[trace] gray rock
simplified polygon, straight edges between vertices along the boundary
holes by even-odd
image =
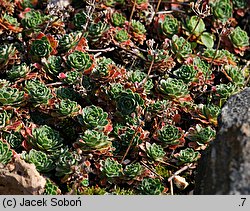
[[[35,166],[36,165],[27,163],[19,158],[15,158],[14,160],[15,161],[10,163],[5,166],[0,165],[0,195],[40,195],[44,192],[44,188],[47,180],[38,173]]]
[[[217,194],[224,195],[239,194],[246,195],[250,194],[250,88],[246,88],[245,90],[229,98],[229,99],[222,109],[222,112],[219,118],[219,126],[216,139],[203,154],[198,164],[194,194],[206,194],[211,195]]]

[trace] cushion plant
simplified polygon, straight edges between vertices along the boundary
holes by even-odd
[[[46,178],[45,194],[100,194],[119,195],[130,194],[153,195],[188,194],[194,187],[194,176],[198,160],[202,155],[201,151],[206,149],[215,139],[219,123],[218,119],[224,103],[234,94],[249,86],[249,38],[247,24],[248,12],[246,2],[242,0],[189,1],[175,5],[165,1],[154,2],[147,0],[115,0],[93,1],[69,1],[69,5],[53,5],[51,1],[3,0],[0,5],[0,164],[9,166],[15,163],[15,157],[19,157],[26,162],[34,164],[41,176]],[[191,184],[185,190],[180,187],[180,182]],[[167,182],[173,178],[173,184]],[[180,171],[178,177],[173,176]]]

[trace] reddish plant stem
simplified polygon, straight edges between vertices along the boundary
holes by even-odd
[[[131,27],[131,23],[135,9],[136,4],[136,0],[134,0],[132,9],[129,19],[128,32],[129,32]]]
[[[128,147],[126,150],[125,154],[124,154],[122,159],[121,162],[122,164],[127,155],[132,145],[134,139],[137,134],[138,134],[139,130],[138,130],[141,125],[139,124],[136,129],[134,134],[131,139]]]
[[[157,7],[156,5],[155,13],[157,13],[159,9],[160,5],[162,1],[163,0],[158,0]]]

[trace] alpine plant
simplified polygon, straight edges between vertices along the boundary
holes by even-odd
[[[75,0],[55,4],[51,1],[23,0],[1,0],[0,6],[0,170],[14,167],[17,158],[34,165],[41,176],[46,179],[46,184],[42,191],[46,195],[70,194],[87,195],[169,195],[174,194],[181,195],[189,193],[195,185],[194,176],[198,160],[206,149],[215,141],[220,122],[219,117],[224,105],[231,96],[249,87],[249,34],[247,1],[242,0],[184,1],[175,4],[168,1],[126,0],[79,1]],[[26,175],[17,175],[21,178]]]

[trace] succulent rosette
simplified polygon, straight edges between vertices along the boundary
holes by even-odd
[[[167,15],[163,14],[162,14],[158,16],[155,21],[155,27],[159,36],[162,37],[166,37],[171,38],[173,35],[178,34],[179,28],[179,23],[177,19],[172,15],[168,14]]]
[[[82,76],[82,73],[81,72],[72,70],[73,71],[69,71],[65,73],[59,73],[58,78],[64,82],[70,85],[74,85],[79,83]]]
[[[63,69],[62,64],[63,61],[61,57],[59,56],[52,55],[50,56],[46,59],[42,60],[42,61],[44,65],[44,70],[48,73],[53,76],[57,76],[62,70]]]
[[[102,132],[101,132],[94,130],[86,130],[79,138],[75,145],[76,148],[80,148],[83,151],[92,151],[98,150],[100,151],[109,148],[112,144],[108,136],[107,136]]]
[[[99,40],[104,38],[102,37],[106,37],[102,35],[108,31],[109,27],[109,25],[107,23],[99,21],[98,23],[93,23],[89,26],[88,31],[88,36],[87,38],[93,43],[98,42],[96,41],[101,41]]]
[[[196,128],[190,128],[186,137],[188,139],[192,141],[196,142],[200,145],[206,144],[207,143],[211,141],[215,138],[216,132],[214,129],[209,126],[205,127],[203,127],[199,124],[198,124],[194,127]]]
[[[141,175],[143,170],[143,169],[142,165],[138,162],[137,163],[126,165],[125,170],[124,168],[124,173],[127,177],[132,178],[134,178]]]
[[[73,169],[72,167],[78,164],[77,157],[76,153],[72,152],[70,152],[67,148],[66,150],[62,149],[59,157],[57,161],[56,162],[56,169],[55,167],[56,172],[55,176],[61,177],[73,173]]]
[[[6,164],[11,161],[12,156],[12,152],[8,144],[3,142],[4,141],[0,140],[0,164]]]
[[[37,6],[38,2],[37,0],[16,0],[15,3],[16,3],[18,8],[22,10],[25,10],[27,8],[35,8]]]
[[[148,113],[149,111],[151,115],[156,115],[161,113],[167,109],[167,107],[168,109],[170,105],[170,101],[164,100],[156,100],[158,101],[153,101],[152,103],[148,105],[147,109]]]
[[[161,182],[157,177],[157,179],[149,178],[144,178],[142,182],[139,187],[139,189],[142,195],[159,195],[163,192],[164,188],[164,187]]]
[[[203,118],[208,119],[209,123],[210,122],[216,126],[217,126],[217,119],[221,111],[220,107],[213,104],[211,104],[205,105],[201,104],[199,105],[198,105],[200,112],[199,111],[199,116]]]
[[[5,110],[1,111],[3,110],[0,110],[0,129],[4,128],[10,119],[10,118],[8,114]]]
[[[21,24],[26,28],[31,29],[38,28],[38,26],[44,22],[44,18],[40,12],[41,11],[33,10],[35,9],[26,8],[24,12],[21,15],[22,19],[21,20]]]
[[[240,90],[240,87],[236,86],[237,85],[231,82],[227,84],[224,84],[222,83],[212,87],[213,95],[215,100],[217,100],[220,107],[222,107],[222,106],[230,96],[236,93]]]
[[[113,25],[117,27],[121,27],[125,24],[126,18],[122,13],[118,12],[114,12],[111,17],[111,21]]]
[[[146,30],[145,26],[139,21],[133,20],[132,19],[130,28],[132,35],[132,39],[139,43],[139,44],[143,45],[143,43],[146,39]]]
[[[148,142],[146,142],[146,155],[151,159],[155,161],[162,161],[164,156],[165,156],[166,153],[165,152],[161,145],[157,145],[156,143],[151,144]]]
[[[194,68],[196,68],[204,74],[202,75],[206,77],[204,78],[209,78],[211,76],[212,72],[207,62],[201,59],[199,58],[201,57],[195,57],[193,60],[193,64]]]
[[[134,83],[134,84],[139,83],[143,83],[144,81],[146,77],[147,79],[147,74],[138,69],[135,70],[127,72],[128,78],[128,80]],[[152,89],[154,85],[152,79],[148,78],[144,84],[143,88],[144,87],[146,93],[149,93],[151,89]]]
[[[31,68],[25,63],[21,63],[20,65],[16,65],[12,66],[12,68],[11,69],[6,71],[7,77],[8,79],[13,81],[14,80],[22,78],[25,78],[28,73],[31,72]]]
[[[249,45],[249,38],[247,32],[243,30],[238,26],[230,33],[229,37],[231,41],[234,46],[234,47],[239,48],[248,47]]]
[[[16,47],[12,44],[2,44],[0,47],[0,69],[1,67],[0,73],[4,72],[4,68],[10,63],[13,58],[14,60],[17,50],[16,52]]]
[[[130,36],[127,31],[128,30],[121,28],[123,29],[117,28],[115,31],[114,37],[115,41],[119,43],[123,43],[129,40],[130,40]]]
[[[4,139],[10,146],[10,147],[16,151],[20,150],[22,148],[22,144],[23,138],[21,134],[21,133],[16,131],[16,132],[7,133],[7,132],[2,135]],[[1,112],[0,114],[0,120],[1,118]],[[0,130],[1,128],[1,123],[0,124]],[[1,119],[0,121],[1,122]]]
[[[227,21],[228,19],[232,17],[233,10],[233,6],[230,0],[216,0],[212,5],[212,10],[213,14],[215,17],[216,18],[223,22]]]
[[[180,143],[180,139],[182,135],[181,131],[175,126],[173,125],[169,125],[169,124],[164,126],[159,130],[158,130],[156,135],[155,136],[156,139],[159,140],[164,147],[166,146],[173,145],[178,145]]]
[[[157,49],[154,51],[149,51],[147,57],[150,62],[154,59],[154,62],[157,63],[162,61],[166,59],[168,59],[169,55],[169,52],[163,49]]]
[[[52,98],[51,90],[43,83],[41,81],[35,80],[30,80],[26,81],[24,89],[28,94],[30,98],[29,97],[29,101],[37,105],[42,104],[46,104],[50,98]]]
[[[204,32],[206,30],[204,21],[200,18],[197,16],[192,16],[187,19],[187,23],[186,26],[190,34],[191,34],[191,33],[197,37],[201,35],[203,31]]]
[[[146,29],[145,27],[140,21],[132,20],[131,23],[131,29],[134,33],[139,34],[144,34],[146,33]]]
[[[0,79],[0,88],[6,88],[10,86],[10,81],[9,81],[5,79]]]
[[[9,87],[4,87],[0,89],[0,105],[8,105],[17,106],[21,104],[24,100],[24,96],[25,96],[24,92],[19,90],[20,89]]]
[[[128,2],[130,7],[131,5],[131,8],[134,4],[135,2],[135,8],[139,10],[146,10],[148,8],[149,4],[148,0],[129,0]],[[123,1],[125,0],[121,0]]]
[[[86,24],[87,20],[87,16],[85,12],[83,11],[79,11],[81,12],[76,13],[73,18],[73,24],[76,29],[79,30],[83,29],[83,26]]]
[[[235,55],[224,49],[216,51],[216,49],[206,49],[203,53],[203,58],[209,62],[213,61],[213,64],[219,65],[226,64],[230,64],[235,65],[236,59]]]
[[[205,32],[206,28],[205,29],[205,24],[202,18],[201,18],[197,16],[192,16],[190,17],[188,16],[185,27],[186,29],[186,34],[190,36],[191,41],[197,40],[195,41],[198,43],[204,45],[208,48],[213,48],[214,44],[214,37],[211,33]]]
[[[234,8],[239,9],[245,9],[247,6],[247,1],[245,0],[232,0],[232,1]]]
[[[60,190],[57,185],[53,184],[50,179],[46,179],[46,184],[44,188],[45,188],[43,195],[58,195],[60,194]]]
[[[65,34],[59,39],[58,51],[61,53],[64,53],[71,49],[72,47],[76,45],[78,41],[81,36],[81,33],[77,33],[71,32],[73,33]]]
[[[137,146],[140,141],[140,134],[139,132],[136,136],[135,131],[135,130],[136,129],[125,126],[117,125],[114,128],[114,133],[117,138],[119,138],[121,145],[121,146],[125,146],[125,147],[129,146],[130,143],[133,138],[133,140],[132,145],[135,146],[136,144]]]
[[[194,162],[198,160],[200,156],[200,153],[196,151],[195,151],[191,148],[187,148],[185,149],[180,151],[179,155],[177,156],[178,162],[180,165],[184,163],[190,163]]]
[[[3,30],[8,30],[15,33],[18,33],[22,31],[22,27],[21,29],[20,24],[16,18],[12,16],[5,12],[4,14],[0,16],[0,29]]]
[[[122,170],[123,172],[122,165],[118,163],[119,162],[110,158],[108,158],[106,159],[101,161],[101,169],[102,173],[104,173],[106,177],[110,178],[119,177],[122,175]]]
[[[170,53],[168,50],[160,49],[153,50],[155,51],[149,50],[148,52],[146,64],[147,68],[149,68],[153,60],[154,60],[152,68],[152,70],[162,73],[166,72],[167,70],[172,69],[175,65],[175,63],[173,59],[170,55]]]
[[[28,143],[33,146],[39,150],[50,153],[54,153],[58,150],[63,146],[63,140],[60,135],[59,132],[46,125],[42,125],[42,126],[35,128],[32,129],[32,136],[28,138]]]
[[[182,80],[174,78],[168,78],[165,80],[166,79],[161,79],[157,87],[158,89],[161,93],[166,95],[170,97],[171,98],[180,98],[185,96],[189,94],[188,88],[187,86]]]
[[[109,78],[110,77],[111,77],[113,70],[113,68],[115,64],[113,60],[109,58],[103,57],[96,59],[96,62],[97,64],[91,72],[91,77],[95,79],[101,80],[104,79],[104,80]]]
[[[180,61],[183,58],[185,58],[189,56],[192,52],[191,44],[182,37],[177,37],[179,36],[175,35],[172,38],[172,45],[171,45],[173,53],[176,54],[177,54],[177,57]]]
[[[120,6],[125,4],[125,0],[104,0],[103,2],[106,6],[110,7],[114,7],[119,5]]]
[[[53,49],[48,39],[45,36],[40,39],[37,39],[32,42],[30,46],[30,50],[29,55],[32,59],[34,61],[38,61],[43,57],[48,57],[51,53]]]
[[[182,65],[180,68],[173,72],[174,75],[178,77],[177,78],[181,79],[186,83],[193,82],[196,78],[197,74],[197,70],[195,70],[194,66],[190,65]]]
[[[79,51],[76,50],[67,56],[67,58],[66,62],[68,66],[69,67],[74,70],[79,71],[85,71],[91,68],[93,64],[93,60],[89,54]]]
[[[93,105],[89,106],[88,106],[82,109],[81,115],[78,116],[78,119],[79,123],[91,129],[97,128],[101,128],[107,125],[108,123],[108,113],[103,111],[103,110],[101,107]]]
[[[39,172],[46,173],[51,171],[55,168],[54,161],[45,153],[41,151],[38,151],[34,149],[32,149],[28,152],[24,151],[21,155],[21,156],[25,161],[29,163],[33,163],[36,167],[36,168]]]
[[[117,106],[117,110],[123,115],[129,115],[135,111],[137,107],[137,106],[141,106],[145,103],[138,93],[134,93],[130,90],[127,90],[122,92],[117,96],[116,100]]]
[[[79,101],[77,100],[81,99],[79,93],[76,92],[73,88],[67,87],[61,87],[56,89],[56,94],[58,98],[67,100],[68,99],[74,101]]]
[[[228,75],[232,80],[232,81],[235,85],[239,87],[243,87],[245,83],[245,78],[243,72],[236,66],[229,65],[225,65],[225,70]]]
[[[209,105],[203,105],[202,108],[202,114],[204,114],[207,118],[211,117],[212,118],[217,118],[219,115],[221,111],[220,107],[217,106],[212,104],[207,104]]]
[[[223,99],[227,99],[229,97],[234,93],[238,90],[237,89],[236,87],[233,83],[230,83],[226,84],[220,84],[215,86],[215,95],[219,98],[223,100]]]
[[[124,89],[123,85],[119,83],[111,83],[109,87],[108,91],[107,91],[109,96],[114,99],[118,97],[116,96],[120,96],[119,95]]]
[[[67,99],[62,99],[59,103],[55,105],[56,108],[59,114],[63,116],[76,116],[78,113],[80,109],[80,107],[77,102]]]

